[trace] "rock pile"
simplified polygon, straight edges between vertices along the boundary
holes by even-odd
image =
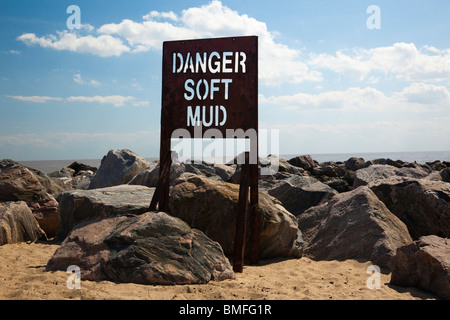
[[[77,162],[48,175],[10,160],[0,160],[0,244],[56,238],[63,243],[48,263],[47,270],[65,270],[68,265],[76,264],[82,268],[83,279],[159,284],[196,283],[233,278],[228,257],[232,256],[241,165],[234,162],[227,164],[205,163],[174,163],[171,167],[169,212],[149,212],[148,208],[159,178],[159,162],[148,162],[128,149],[108,151],[98,169]],[[422,164],[380,159],[368,161],[354,157],[342,162],[317,162],[308,155],[301,155],[287,160],[271,155],[259,160],[259,168],[267,175],[261,175],[259,181],[259,255],[260,259],[305,256],[317,260],[338,260],[353,259],[371,261],[392,274],[392,284],[417,287],[449,300],[449,286],[450,184],[450,162],[438,161]]]

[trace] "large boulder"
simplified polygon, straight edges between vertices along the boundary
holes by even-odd
[[[411,243],[412,240],[404,223],[388,210],[385,206],[368,187],[361,187],[352,191],[336,195],[330,200],[315,207],[310,208],[298,217],[298,224],[304,240],[304,255],[315,260],[334,260],[361,259],[372,262],[382,267],[388,267],[388,263],[398,247]]]
[[[20,164],[13,161],[2,161],[0,164],[0,201],[24,201],[31,209],[34,216],[37,220],[40,226],[49,238],[53,238],[60,221],[59,215],[58,204],[54,197],[48,193],[37,177],[34,175],[32,170]]]
[[[420,289],[434,294],[441,298],[450,300],[450,240],[431,235],[421,237],[415,242],[397,249],[396,255],[391,258],[390,267],[392,273],[390,283],[396,285],[407,287],[416,287]]]
[[[424,170],[418,168],[414,168],[404,167],[398,168],[391,165],[379,165],[375,164],[365,168],[357,170],[355,174],[353,187],[356,188],[363,185],[366,185],[377,180],[380,180],[392,177],[397,177],[406,179],[413,178],[425,178],[429,173]]]
[[[170,213],[182,219],[192,227],[202,230],[208,237],[220,243],[226,255],[230,256],[233,254],[236,225],[237,206],[239,195],[239,185],[211,180],[194,174],[184,173],[177,181],[172,190],[169,202]],[[277,200],[266,193],[259,191],[259,208],[260,212],[259,227],[259,255],[260,259],[278,257],[301,257],[301,236],[298,231],[296,218],[283,207]]]
[[[25,202],[21,201],[15,202],[0,202],[0,245],[28,241],[35,241],[41,239],[46,239],[46,236],[44,232],[39,226],[30,209]]]
[[[130,215],[124,215],[86,222],[77,226],[68,236],[47,263],[47,270],[51,271],[60,270],[66,271],[70,265],[77,265],[80,269],[81,279],[98,281],[105,280],[130,283],[164,285],[206,283],[211,280],[218,281],[235,277],[228,260],[224,255],[220,245],[206,237],[201,231],[192,229],[184,222],[163,212],[148,212],[138,216]]]
[[[421,236],[433,234],[442,237],[450,237],[450,184],[442,181],[433,181],[425,179],[411,179],[407,180],[394,178],[380,180],[369,184],[368,186],[389,209],[389,210],[402,220],[406,225],[412,238],[416,240]]]
[[[124,214],[141,214],[148,211],[149,206],[155,190],[155,188],[149,188],[144,186],[120,185],[118,186],[88,190],[71,190],[57,195],[57,199],[59,203],[61,222],[57,230],[56,239],[61,241],[65,238],[75,225],[85,221]]]
[[[277,198],[288,211],[296,216],[301,214],[309,208],[329,199],[338,193],[338,192],[327,185],[319,181],[313,177],[295,175],[286,179],[276,183],[273,187],[268,190],[269,195]]]
[[[148,162],[142,157],[128,149],[124,149],[122,150],[110,150],[107,155],[102,158],[100,167],[98,169],[90,182],[89,189],[108,187],[127,183],[135,176],[149,166]]]

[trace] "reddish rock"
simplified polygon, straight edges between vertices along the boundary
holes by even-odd
[[[298,224],[304,240],[304,255],[316,260],[333,260],[362,259],[370,261],[382,267],[388,267],[388,263],[398,247],[411,243],[412,240],[404,223],[388,210],[369,188],[361,187],[355,190],[335,195],[329,201],[307,210],[298,217]]]
[[[404,222],[408,228],[411,237],[415,240],[422,236],[433,234],[442,237],[450,237],[450,184],[442,181],[435,181],[424,179],[389,178],[371,183],[368,186],[389,209],[394,214]]]
[[[409,245],[398,248],[395,256],[393,256],[390,262],[390,267],[392,274],[390,282],[392,284],[407,287],[416,287],[420,289],[434,294],[443,299],[450,299],[450,240],[433,235],[421,237],[416,241]]]
[[[45,232],[49,238],[53,238],[60,221],[59,214],[58,204],[54,197],[46,192],[46,190],[31,170],[20,164],[13,162],[0,167],[0,201],[24,201],[31,209],[40,226]]]
[[[105,280],[130,283],[168,285],[206,283],[212,280],[218,281],[235,278],[233,271],[219,244],[211,240],[200,231],[192,229],[184,222],[163,212],[148,212],[138,216],[130,215],[124,215],[86,222],[75,227],[47,263],[47,271],[66,270],[71,265],[77,265],[81,270],[81,279],[98,281]]]
[[[231,256],[234,250],[237,205],[239,196],[239,185],[209,179],[185,172],[176,182],[172,190],[169,202],[169,206],[171,214],[183,220],[193,228],[199,229],[212,239],[220,243],[226,255]],[[296,218],[281,205],[279,201],[264,192],[259,191],[259,200],[260,215],[259,224],[259,255],[260,259],[279,257],[301,257],[301,235],[299,231]]]
[[[39,226],[30,209],[25,202],[21,201],[13,202],[0,202],[0,245],[28,241],[34,241],[46,238],[44,231]]]

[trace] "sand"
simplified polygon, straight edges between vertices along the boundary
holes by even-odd
[[[167,300],[176,299],[185,300],[220,299],[233,300],[237,299],[276,300],[302,300],[306,299],[323,300],[396,300],[435,299],[435,297],[415,288],[406,288],[389,285],[390,275],[381,273],[380,289],[369,289],[366,282],[370,275],[366,272],[371,263],[352,260],[340,261],[314,261],[304,257],[299,259],[262,261],[256,266],[245,266],[243,273],[236,274],[236,279],[218,282],[212,281],[207,284],[197,285],[156,286],[125,283],[120,284],[108,281],[81,281],[80,289],[68,289],[67,284],[68,274],[63,271],[51,272],[45,271],[45,265],[58,247],[58,244],[38,243],[20,243],[0,246],[0,300],[50,300],[73,299],[100,300],[108,299],[130,300],[134,299]]]

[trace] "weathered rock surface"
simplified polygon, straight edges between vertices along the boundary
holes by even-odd
[[[44,232],[39,226],[30,209],[25,202],[21,201],[14,202],[10,201],[6,202],[0,202],[0,245],[28,241],[35,241],[41,239],[46,239],[46,236]]]
[[[155,189],[142,186],[120,185],[118,186],[88,190],[71,190],[57,195],[57,199],[59,203],[61,222],[57,230],[56,239],[61,241],[65,238],[75,225],[85,221],[125,214],[140,214],[147,212]]]
[[[433,234],[442,237],[450,237],[450,184],[442,181],[433,181],[425,179],[412,179],[406,180],[402,179],[390,178],[391,179],[380,180],[369,184],[368,186],[387,207],[393,213],[405,223],[413,239],[417,239],[421,236]]]
[[[356,171],[354,179],[353,187],[356,188],[363,185],[367,185],[368,183],[392,177],[411,178],[425,178],[429,173],[421,169],[417,168],[413,168],[403,167],[399,168],[389,165],[371,165],[371,166]]]
[[[449,167],[445,169],[444,168],[441,172],[440,170],[440,174],[442,181],[447,182],[449,182],[450,184],[450,167]]]
[[[292,165],[298,167],[302,168],[306,170],[309,170],[315,167],[317,165],[316,164],[310,155],[302,155],[289,159],[287,162]]]
[[[24,201],[31,209],[34,216],[43,230],[50,239],[54,236],[60,220],[59,215],[58,204],[53,196],[48,194],[38,179],[31,170],[20,164],[12,161],[6,163],[4,160],[0,166],[0,201]]]
[[[227,256],[233,255],[236,224],[237,205],[239,194],[239,185],[212,180],[186,172],[177,181],[171,193],[169,204],[171,214],[182,219],[192,227],[202,230],[209,237],[220,244]],[[283,207],[277,200],[266,193],[259,191],[260,220],[259,229],[260,240],[259,245],[259,258],[288,257],[299,257],[301,253],[301,236],[298,231],[296,218]]]
[[[420,289],[434,294],[443,299],[450,299],[450,240],[432,235],[421,237],[416,241],[408,245],[398,248],[396,254],[391,258],[390,267],[392,274],[390,282],[392,284],[407,287],[416,287]]]
[[[288,211],[296,216],[301,214],[309,208],[329,199],[339,192],[324,184],[313,177],[295,175],[291,177],[276,183],[273,187],[268,190],[269,195],[277,198]]]
[[[47,270],[67,270],[69,265],[78,265],[81,270],[81,279],[98,281],[105,280],[130,283],[168,285],[206,283],[211,280],[218,281],[235,277],[228,260],[224,255],[220,245],[206,237],[201,231],[192,229],[181,220],[162,212],[148,212],[138,216],[122,215],[84,223],[77,226],[68,236],[47,263]]]
[[[122,150],[110,150],[106,156],[101,160],[101,164],[90,182],[89,189],[101,188],[119,185],[128,183],[132,178],[149,166],[148,162],[142,157],[128,149],[124,149]]]
[[[356,171],[363,168],[367,167],[372,163],[366,163],[364,159],[363,158],[351,157],[345,163],[345,167],[347,170]]]
[[[398,247],[411,243],[412,240],[404,223],[389,211],[370,189],[365,186],[352,191],[335,195],[332,199],[315,207],[310,208],[298,217],[298,224],[304,240],[304,255],[315,260],[336,260],[357,259],[368,260],[382,267],[388,267],[388,263]]]

